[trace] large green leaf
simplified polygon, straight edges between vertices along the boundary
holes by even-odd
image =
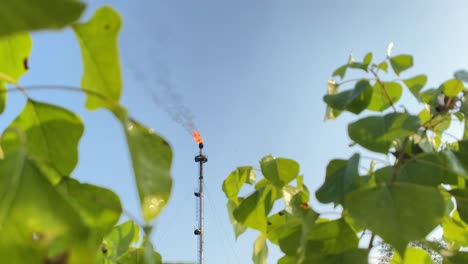
[[[392,245],[403,257],[407,244],[411,241],[422,239],[440,223],[445,212],[445,206],[443,198],[439,191],[435,188],[403,183],[395,183],[390,186],[382,184],[374,188],[359,190],[353,192],[348,195],[345,204],[350,215],[356,223],[370,230]]]
[[[117,259],[117,263],[128,264],[161,264],[162,260],[161,256],[158,252],[154,251],[152,244],[147,240],[143,242],[141,248],[131,248],[125,253]]]
[[[83,133],[84,127],[79,117],[73,113],[61,107],[31,100],[28,100],[23,110],[20,114],[10,125],[10,129],[19,129],[25,132],[26,139],[26,146],[30,154],[35,156],[42,160],[57,170],[63,175],[69,175],[75,167],[78,161],[78,143]],[[7,133],[2,137],[1,142],[2,147],[5,153],[11,152],[18,148],[17,142],[13,133]]]
[[[118,102],[120,98],[122,86],[121,72],[119,60],[118,43],[118,34],[120,30],[122,22],[119,14],[110,7],[102,7],[96,11],[93,17],[86,23],[72,25],[81,48],[83,60],[84,70],[82,81],[82,88],[93,93],[88,93],[86,107],[92,110],[102,107],[113,109],[113,103]]]
[[[119,197],[113,192],[107,189],[90,184],[83,184],[71,178],[65,178],[58,186],[59,191],[68,198],[73,206],[79,213],[87,225],[93,228],[93,230],[99,238],[110,232],[119,219],[122,211]]]
[[[464,90],[465,87],[464,86],[463,82],[457,79],[452,79],[445,82],[441,85],[441,89],[446,96],[450,97],[457,96],[460,92]]]
[[[266,264],[267,262],[268,253],[268,249],[266,241],[266,237],[264,234],[260,234],[254,243],[253,255],[252,259],[254,264]]]
[[[281,211],[276,213],[268,218],[268,228],[267,230],[268,238],[271,242],[275,244],[279,244],[283,252],[289,252],[288,248],[292,248],[294,252],[300,246],[301,230],[301,225],[302,219],[291,214],[285,211]]]
[[[125,117],[125,115],[120,115],[121,121],[124,128],[130,153],[142,210],[144,220],[149,221],[158,216],[167,203],[170,197],[172,186],[172,180],[170,172],[172,161],[172,151],[167,141],[158,135],[152,130],[133,120]]]
[[[374,111],[382,112],[397,102],[400,98],[402,94],[402,88],[400,84],[396,82],[384,82],[382,83],[384,87],[378,82],[376,82],[373,89],[372,97],[367,109]],[[391,105],[390,101],[392,102]]]
[[[263,158],[260,162],[262,172],[265,178],[269,180],[272,183],[279,187],[281,187],[293,180],[299,175],[299,165],[296,161],[289,159],[272,157],[274,156],[270,155]]]
[[[459,189],[455,189],[450,191],[450,194],[455,198],[457,206],[457,210],[458,210],[460,218],[466,223],[468,223],[468,190],[464,189],[464,190]]]
[[[238,197],[237,196],[244,183],[252,184],[255,183],[255,177],[256,179],[255,173],[252,167],[248,166],[239,167],[230,174],[225,180],[223,184],[222,188],[225,194],[228,199],[234,201],[237,205],[238,201]]]
[[[0,37],[0,113],[3,112],[5,107],[7,94],[5,90],[4,82],[16,84],[21,76],[29,69],[27,63],[32,47],[32,41],[30,35],[26,33],[21,33],[12,35]]]
[[[55,189],[44,174],[38,168],[35,162],[30,160],[23,151],[9,153],[0,162],[0,230],[2,234],[0,238],[0,255],[2,260],[8,260],[8,263],[44,263],[67,256],[68,263],[92,263],[97,245],[89,240],[89,229],[82,220],[80,215],[73,207],[66,197]]]
[[[364,118],[352,123],[348,127],[348,133],[351,139],[363,147],[376,152],[383,153],[387,153],[393,141],[400,138],[414,134],[420,126],[420,120],[417,116],[413,116],[406,113],[391,113],[384,116],[373,116]]]
[[[77,20],[85,8],[85,4],[76,0],[17,0],[13,1],[3,1],[0,10],[0,36],[20,32],[47,29],[59,29],[64,27]]]
[[[336,206],[336,204],[343,204],[345,198],[348,193],[354,190],[359,187],[359,172],[358,174],[359,160],[360,156],[358,154],[354,154],[349,160],[334,160],[330,161],[327,167],[326,172],[326,177],[325,182],[316,192],[316,196],[319,201],[323,203],[329,203],[334,202]]]
[[[396,75],[398,75],[402,72],[412,67],[413,65],[413,57],[410,55],[398,55],[390,58],[390,63]]]
[[[400,256],[398,254],[394,254],[393,258],[390,264],[416,264],[414,263],[423,264],[433,264],[432,258],[431,257],[427,252],[420,248],[408,247],[406,250],[404,260],[402,260]]]
[[[404,83],[413,95],[418,99],[420,98],[420,92],[422,88],[426,85],[427,81],[427,76],[425,75],[418,75],[411,78],[403,80]]]
[[[424,153],[416,156],[411,159],[405,162],[400,168],[397,180],[402,182],[406,182],[425,185],[433,186],[437,186],[443,182],[448,183],[454,184],[457,180],[457,175],[453,172],[449,170],[451,168],[447,168],[446,162],[443,156],[436,153]]]
[[[323,99],[329,107],[339,111],[346,110],[353,113],[357,114],[361,112],[366,109],[369,104],[371,100],[373,90],[368,80],[363,79],[357,82],[353,90],[348,90],[332,95],[325,95]]]
[[[267,215],[271,210],[277,195],[276,192],[276,188],[270,184],[263,188],[257,190],[253,193],[241,201],[238,207],[233,211],[233,215],[238,222],[243,225],[260,231],[260,232],[265,233],[267,229]]]

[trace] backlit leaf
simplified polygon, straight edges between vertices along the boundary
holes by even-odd
[[[457,79],[452,79],[445,82],[441,85],[441,89],[444,93],[446,96],[450,97],[457,96],[460,92],[464,90],[464,86],[463,82]]]
[[[302,263],[304,264],[308,263],[327,264],[349,264],[368,263],[368,251],[365,249],[354,249],[348,251],[336,254],[316,255],[311,255],[306,258]]]
[[[138,242],[139,238],[139,226],[132,221],[127,221],[123,223],[114,227],[110,233],[104,237],[103,244],[107,251],[105,255],[107,259],[115,260],[126,252],[130,247],[132,243]]]
[[[17,128],[25,132],[26,140],[26,145],[29,153],[42,159],[56,169],[63,175],[69,175],[75,167],[78,161],[78,143],[83,133],[84,127],[79,117],[73,113],[61,107],[31,100],[28,100],[23,110],[17,118],[8,126],[12,128]],[[2,137],[1,142],[4,153],[8,153],[17,149],[16,141],[12,138],[13,134],[9,133]]]
[[[227,205],[228,213],[231,224],[233,227],[236,239],[243,233],[246,231],[246,227],[241,224],[237,221],[233,215],[233,212],[237,206],[234,201],[230,200],[228,200]]]
[[[100,107],[114,108],[111,102],[118,102],[120,98],[122,86],[121,73],[117,41],[122,22],[119,14],[110,7],[102,7],[96,11],[93,17],[86,23],[72,25],[81,48],[84,70],[81,85],[86,90],[96,94],[87,94],[86,108],[94,110]]]
[[[348,195],[345,205],[351,217],[360,225],[370,230],[390,244],[398,251],[400,255],[404,255],[405,249],[409,242],[422,239],[440,223],[445,213],[445,204],[442,196],[436,188],[403,183],[395,183],[390,186],[384,185],[380,185],[374,188],[358,190],[353,192]]]
[[[465,222],[461,220],[457,211],[455,211],[452,216],[453,217],[448,216],[444,217],[442,224],[443,232],[443,238],[453,243],[459,247],[464,246],[468,246],[468,226]]]
[[[234,201],[237,205],[237,200],[238,200],[237,196],[244,183],[252,184],[255,183],[255,179],[256,177],[253,168],[248,166],[239,167],[230,174],[225,180],[223,184],[222,188],[225,194],[228,199]]]
[[[13,1],[6,1],[2,2],[2,8],[0,8],[0,36],[11,34],[17,32],[21,32],[48,29],[60,29],[77,20],[85,8],[85,4],[79,1],[73,0],[17,0]]]
[[[398,254],[394,254],[393,258],[390,264],[416,264],[414,263],[423,264],[433,264],[432,258],[431,257],[427,252],[419,248],[409,247],[406,249],[404,261],[402,260],[400,256]]]
[[[412,67],[413,65],[413,57],[410,55],[396,55],[398,56],[390,57],[390,63],[396,75],[398,75],[402,72]]]
[[[167,141],[158,135],[152,130],[133,120],[121,116],[121,120],[126,136],[131,158],[142,210],[144,220],[149,221],[158,216],[167,203],[170,197],[172,186],[172,179],[170,173],[172,161],[172,151]]]
[[[27,70],[26,66],[32,47],[32,41],[30,35],[26,33],[19,33],[17,34],[0,37],[0,114],[4,111],[7,95],[4,83],[11,83],[15,84],[18,83],[19,79]]]
[[[351,139],[363,147],[376,152],[383,153],[387,153],[393,141],[399,138],[411,135],[417,131],[420,126],[420,122],[418,117],[410,115],[406,113],[392,113],[382,116],[372,116],[364,118],[352,123],[348,127],[348,133]]]
[[[367,109],[374,111],[382,112],[388,108],[393,104],[395,104],[400,98],[402,94],[402,88],[400,84],[395,82],[383,82],[384,89],[379,82],[376,82],[373,89],[372,97]]]
[[[272,157],[274,156],[270,155],[263,158],[260,162],[262,172],[265,178],[269,180],[272,183],[279,187],[281,187],[295,179],[299,174],[299,165],[296,161],[289,159]]]
[[[343,65],[338,68],[333,72],[332,77],[339,76],[340,76],[341,79],[343,79],[345,75],[348,65]]]
[[[418,75],[411,78],[403,80],[403,82],[414,96],[418,99],[420,98],[420,92],[422,88],[426,85],[427,81],[427,76],[425,75]]]
[[[268,248],[266,242],[266,236],[262,234],[257,237],[257,238],[254,243],[253,258],[252,256],[253,263],[258,264],[266,264],[267,262],[268,252]]]

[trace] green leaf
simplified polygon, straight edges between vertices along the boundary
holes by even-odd
[[[316,192],[317,200],[323,203],[328,203],[343,204],[345,198],[348,193],[358,188],[359,186],[359,175],[358,171],[360,155],[355,154],[349,160],[334,160],[330,161],[327,167],[326,172],[326,177],[325,182]]]
[[[391,105],[396,103],[400,98],[402,94],[402,88],[400,84],[396,82],[383,82],[384,89],[379,82],[376,82],[373,89],[372,97],[367,109],[374,111],[382,112],[391,106]],[[390,102],[388,98],[390,98],[392,104]]]
[[[396,55],[398,56],[390,57],[390,63],[396,75],[398,75],[402,72],[412,67],[413,65],[413,57],[410,55]]]
[[[223,184],[222,188],[225,194],[228,199],[234,201],[236,205],[238,201],[237,197],[240,190],[245,183],[251,184],[255,183],[256,176],[252,166],[245,166],[243,167],[239,167],[230,174],[225,180]]]
[[[152,245],[150,241],[144,240],[142,247],[138,248],[130,248],[127,252],[117,259],[117,263],[134,264],[162,264],[162,259],[160,254],[154,250]]]
[[[378,68],[386,72],[388,71],[388,65],[386,61],[385,61],[381,62],[381,63],[377,65],[377,69]]]
[[[346,110],[353,113],[358,114],[368,107],[372,96],[372,87],[368,80],[363,79],[357,82],[353,90],[349,90],[345,91],[332,95],[325,95],[323,99],[327,104],[331,108],[341,111]]]
[[[266,264],[267,262],[268,252],[268,248],[266,242],[266,237],[263,233],[257,237],[257,238],[254,243],[253,258],[252,256],[253,263],[258,264]]]
[[[343,65],[338,68],[333,72],[332,77],[339,76],[340,76],[341,79],[343,79],[345,75],[346,71],[348,67],[348,65]]]
[[[234,201],[230,200],[228,200],[227,205],[228,213],[231,224],[233,227],[236,239],[243,233],[245,232],[247,228],[238,222],[235,218],[233,214],[234,211],[237,207],[236,203]]]
[[[391,113],[384,116],[373,116],[364,118],[352,123],[348,127],[348,133],[351,139],[363,147],[376,152],[383,153],[387,153],[393,141],[400,138],[414,134],[420,126],[419,117],[410,115],[406,113]]]
[[[437,104],[437,96],[439,96],[442,92],[442,90],[441,89],[437,89],[431,88],[433,89],[427,89],[420,93],[420,97],[421,101],[428,104],[433,106]]]
[[[423,264],[433,264],[432,258],[431,257],[427,252],[419,248],[409,247],[406,249],[404,261],[401,258],[398,254],[394,254],[394,256],[390,264],[416,264],[414,263]]]
[[[323,222],[315,224],[307,235],[306,248],[306,254],[305,252],[306,259],[316,255],[329,255],[338,254],[357,248],[359,240],[356,233],[344,219],[338,219],[336,220]]]
[[[66,197],[67,197],[75,209],[79,213],[86,224],[93,229],[93,230],[99,238],[110,232],[119,219],[122,211],[120,200],[116,194],[110,190],[90,184],[84,184],[70,178],[65,178],[57,187],[60,192]]]
[[[374,55],[370,52],[366,54],[363,60],[363,64],[365,65],[369,65],[371,63],[373,56]]]
[[[460,218],[466,223],[468,223],[468,190],[455,189],[450,191],[449,191],[455,199],[456,200],[457,208]]]
[[[167,141],[158,135],[152,130],[133,120],[120,116],[121,120],[126,136],[131,158],[140,201],[144,220],[149,221],[158,216],[167,203],[170,197],[172,186],[172,180],[170,172],[172,161],[172,151]]]
[[[267,155],[269,156],[264,157],[260,162],[262,172],[265,178],[275,185],[281,187],[287,184],[296,178],[299,174],[299,164],[295,161],[290,159],[280,158],[273,157],[272,155]]]
[[[307,257],[303,263],[332,264],[349,264],[368,263],[368,251],[364,249],[354,249],[341,253],[337,254],[317,255],[312,255]]]
[[[418,75],[411,78],[403,80],[403,82],[414,96],[415,96],[415,98],[419,100],[420,96],[420,92],[422,88],[426,85],[427,81],[427,76],[425,75]]]
[[[61,107],[35,101],[29,99],[20,115],[8,126],[12,129],[19,129],[25,132],[26,140],[26,146],[30,154],[39,158],[57,170],[63,175],[69,175],[75,167],[78,161],[78,143],[83,133],[84,127],[79,117],[75,114]],[[4,153],[14,152],[18,148],[14,133],[9,133],[2,136],[1,143]]]
[[[85,4],[75,0],[19,0],[17,1],[9,1],[2,3],[2,7],[0,10],[0,36],[8,35],[17,32],[21,32],[48,29],[60,29],[77,20],[85,9]]]
[[[0,231],[2,235],[0,239],[0,251],[2,258],[11,263],[43,263],[64,255],[68,256],[68,263],[93,263],[95,246],[89,239],[89,230],[78,213],[63,195],[55,189],[44,174],[38,168],[35,162],[31,160],[21,151],[7,154],[0,162]]]
[[[309,203],[308,205],[309,199],[309,195],[308,191],[305,191],[293,186],[289,185],[282,188],[282,193],[283,199],[285,203],[287,211],[296,216],[302,216],[307,213],[310,208]]]
[[[301,232],[301,227],[302,219],[294,216],[286,211],[283,210],[277,213],[276,213],[268,218],[268,223],[269,223],[267,231],[268,238],[271,242],[275,244],[279,244],[282,251],[285,252],[289,252],[293,251],[292,255],[295,254],[295,249],[299,248],[300,244]]]
[[[74,32],[76,33],[81,49],[83,59],[84,71],[81,84],[84,90],[93,92],[87,94],[87,98],[86,107],[92,111],[100,107],[105,107],[111,109],[115,108],[115,103],[119,101],[121,95],[122,85],[121,72],[119,60],[118,43],[118,34],[120,30],[122,22],[119,14],[110,7],[102,7],[96,11],[93,17],[86,23],[73,25]]]
[[[358,190],[349,194],[345,203],[347,209],[350,215],[358,225],[362,226],[370,230],[390,244],[403,256],[406,247],[409,242],[422,239],[440,223],[445,213],[445,204],[442,196],[438,190],[434,188],[425,186],[402,183],[394,183],[393,185],[387,186],[382,184],[374,188]]]
[[[27,33],[20,33],[13,35],[0,37],[0,114],[4,111],[6,103],[6,96],[7,98],[6,88],[3,82],[17,84],[20,78],[28,69],[27,63],[32,47],[32,41],[30,35]]]
[[[441,85],[441,90],[443,91],[446,96],[451,97],[457,96],[460,92],[464,90],[464,86],[463,82],[457,79],[452,79],[445,82]]]
[[[263,233],[265,233],[267,229],[267,221],[266,217],[271,210],[276,196],[276,189],[273,185],[269,185],[265,187],[257,190],[253,193],[241,201],[238,207],[233,211],[233,215],[238,222],[244,226],[252,228],[258,230]]]
[[[404,163],[401,167],[399,171],[398,177],[398,181],[431,186],[437,186],[443,182],[446,183],[455,183],[457,180],[457,175],[446,168],[446,163],[444,157],[435,153],[424,153],[419,155],[414,156],[409,160]]]
[[[453,243],[455,247],[468,246],[468,226],[465,222],[461,220],[459,215],[457,211],[455,211],[452,216],[453,217],[448,216],[444,217],[442,224],[443,231],[443,235],[444,239],[449,241]]]
[[[122,255],[128,250],[132,243],[138,242],[139,238],[139,226],[132,221],[127,221],[114,227],[112,231],[105,237],[104,236],[103,245],[107,250],[106,256],[108,259],[115,260]]]
[[[468,263],[468,252],[458,252],[453,256],[444,257],[443,264],[464,264]]]

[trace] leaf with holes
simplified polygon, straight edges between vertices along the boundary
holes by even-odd
[[[85,91],[90,91],[93,93],[87,93],[86,107],[92,111],[100,107],[105,107],[113,110],[119,101],[121,95],[122,83],[118,49],[118,34],[120,30],[122,22],[119,14],[110,7],[102,7],[96,11],[93,17],[86,23],[73,25],[73,29],[78,39],[81,49],[84,67],[84,71],[81,84]]]

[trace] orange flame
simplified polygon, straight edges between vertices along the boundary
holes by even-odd
[[[196,130],[194,130],[192,134],[194,139],[196,143],[203,143],[203,140],[200,133]]]

